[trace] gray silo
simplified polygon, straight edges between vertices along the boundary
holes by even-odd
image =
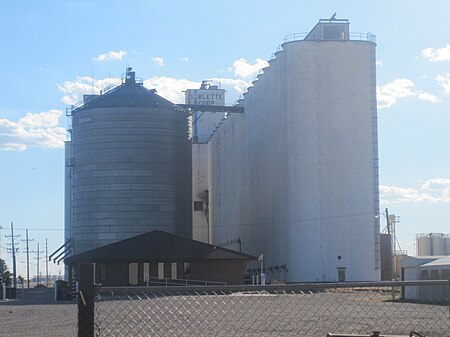
[[[72,108],[72,134],[71,141],[66,143],[66,199],[65,230],[66,240],[70,240],[73,255],[153,230],[160,230],[190,238],[192,234],[192,221],[191,142],[188,138],[188,113],[156,94],[155,90],[146,90],[141,80],[136,79],[135,74],[129,67],[121,84],[99,95],[85,95],[83,103]]]

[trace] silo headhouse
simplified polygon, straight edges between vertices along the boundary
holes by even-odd
[[[85,95],[83,101],[71,108],[72,125],[71,140],[66,142],[65,227],[66,242],[71,248],[71,253],[67,256],[76,254],[154,230],[160,230],[173,234],[192,238],[192,222],[191,141],[188,136],[188,113],[157,94],[155,90],[149,90],[144,87],[141,79],[137,78],[131,68],[128,68],[120,84],[106,89],[99,95]]]

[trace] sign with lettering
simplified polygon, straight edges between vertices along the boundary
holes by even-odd
[[[225,89],[188,89],[185,93],[185,103],[195,105],[212,105],[225,106]]]

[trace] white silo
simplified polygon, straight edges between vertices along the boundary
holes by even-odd
[[[433,233],[432,238],[432,255],[435,256],[440,256],[444,255],[444,234],[440,233]]]
[[[417,252],[417,256],[431,256],[432,254],[432,240],[431,233],[429,234],[417,234],[416,239]]]
[[[444,239],[444,244],[445,250],[444,254],[446,255],[450,255],[450,235],[447,234]]]
[[[241,192],[237,186],[230,193],[246,198],[246,210],[237,208],[232,195],[217,194],[213,205],[212,231],[214,243],[226,242],[241,233],[243,251],[257,256],[263,253],[264,263],[268,270],[277,270],[275,277],[287,282],[310,281],[336,281],[343,276],[347,281],[366,280],[378,280],[380,276],[379,231],[379,211],[375,49],[374,37],[369,34],[358,40],[350,40],[348,20],[321,20],[304,40],[294,36],[283,44],[282,48],[244,96],[244,127],[240,136],[245,136],[244,148],[235,147],[233,151],[226,151],[227,145],[222,136],[234,127],[227,119],[221,127],[220,139],[213,134],[210,147],[217,149],[212,155],[213,174],[217,173],[212,181],[221,180],[219,185],[229,186],[225,178],[227,162],[243,152],[245,158],[238,169],[246,175],[247,186]],[[219,214],[236,214],[232,223],[225,221]]]
[[[448,254],[448,245],[449,239],[446,234],[440,233],[421,233],[416,235],[417,252],[417,256],[440,256]]]

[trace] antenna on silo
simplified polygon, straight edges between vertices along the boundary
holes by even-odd
[[[92,92],[90,93],[94,94],[95,92],[95,77],[94,68],[92,68],[92,78],[91,76],[92,81],[91,86],[92,84]]]

